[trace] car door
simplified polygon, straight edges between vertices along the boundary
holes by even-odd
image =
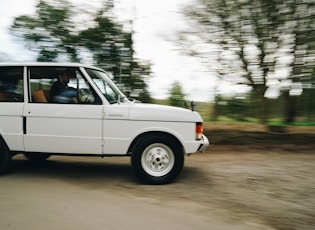
[[[52,84],[57,80],[54,74],[60,68],[54,67],[29,67],[27,72],[29,85],[29,96],[28,101],[25,105],[23,113],[25,121],[24,145],[25,151],[30,152],[62,153],[71,154],[102,154],[103,139],[102,138],[102,128],[103,106],[99,103],[93,104],[91,101],[88,103],[80,101],[80,89],[92,90],[90,86],[78,68],[66,68],[71,70],[72,76],[68,85],[78,92],[73,101],[62,101],[59,103],[55,101],[52,103],[49,97]],[[35,95],[38,91],[41,96]]]
[[[15,151],[24,151],[22,132],[23,134],[23,120],[22,116],[24,104],[23,74],[23,66],[15,66],[0,66],[0,138],[2,137],[8,146],[10,150]]]

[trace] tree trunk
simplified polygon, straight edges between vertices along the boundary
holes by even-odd
[[[259,102],[260,107],[259,114],[260,123],[262,124],[266,124],[268,119],[267,102],[267,98],[264,97],[264,95],[259,95],[259,99],[260,103]]]
[[[284,122],[286,123],[290,123],[294,122],[297,114],[297,97],[295,96],[291,96],[289,95],[289,91],[286,91],[284,95],[285,104],[284,108],[285,112],[284,117]]]
[[[268,119],[267,99],[264,95],[265,95],[266,89],[265,85],[255,85],[254,88],[255,93],[256,97],[256,105],[258,109],[257,108],[258,113],[258,117],[261,124],[266,124]]]

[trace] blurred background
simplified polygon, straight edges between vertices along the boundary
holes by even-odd
[[[126,94],[145,103],[157,103],[185,107],[185,101],[193,100],[197,104],[196,108],[206,121],[242,121],[276,125],[294,124],[299,125],[315,125],[315,0],[188,0],[184,2],[179,0],[134,0],[130,1],[116,0],[93,0],[87,1],[75,0],[3,0],[0,12],[0,61],[33,61],[80,62],[100,67],[114,74],[114,80]]]

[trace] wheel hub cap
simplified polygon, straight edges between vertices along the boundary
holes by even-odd
[[[147,147],[142,156],[142,165],[144,170],[149,174],[153,176],[163,176],[167,174],[173,168],[174,162],[174,156],[172,150],[168,147],[164,145],[160,144],[154,144]]]

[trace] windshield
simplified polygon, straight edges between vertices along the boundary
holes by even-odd
[[[119,90],[113,82],[109,79],[108,75],[104,72],[92,69],[85,69],[95,84],[99,89],[105,97],[109,102],[111,104],[119,102],[122,98],[126,98],[125,97]]]

